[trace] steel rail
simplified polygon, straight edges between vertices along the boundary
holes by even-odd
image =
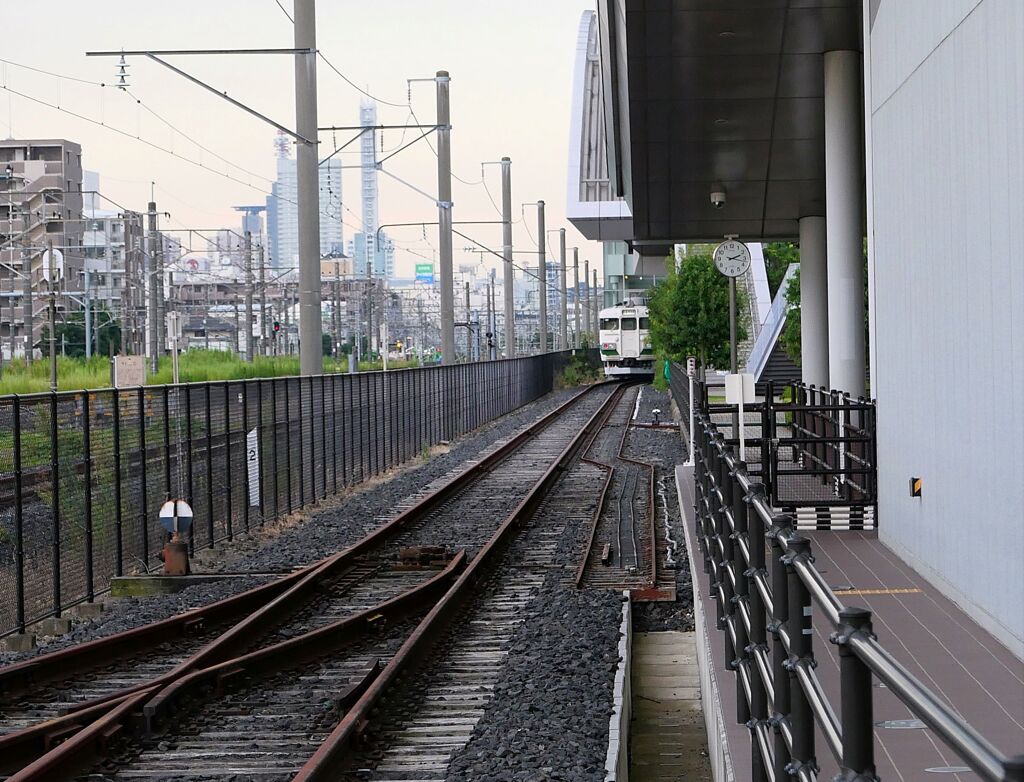
[[[624,390],[621,386],[603,403],[544,473],[514,510],[510,513],[455,583],[424,618],[370,687],[345,715],[329,736],[291,782],[322,782],[336,778],[352,747],[366,727],[371,711],[383,695],[411,665],[425,658],[428,649],[454,618],[459,609],[468,599],[511,538],[513,530],[532,515],[556,481],[567,468],[589,434],[598,423],[605,409],[615,405]]]
[[[66,740],[98,718],[104,719],[140,692],[149,692],[155,686],[162,686],[190,672],[227,658],[241,645],[266,630],[320,584],[351,564],[360,556],[382,544],[390,537],[454,497],[559,418],[562,414],[595,389],[608,386],[604,383],[585,388],[527,427],[482,459],[459,472],[438,489],[345,549],[284,578],[185,614],[10,666],[12,679],[40,669],[53,671],[68,666],[72,671],[84,661],[118,648],[122,657],[149,648],[137,645],[144,638],[152,645],[168,640],[166,628],[194,628],[223,610],[241,604],[252,611],[251,602],[258,602],[256,609],[225,633],[165,674],[150,681],[81,705],[72,713],[0,736],[0,771],[6,771],[9,763],[23,763],[48,751],[58,742]],[[4,681],[3,675],[8,669],[0,669],[0,685]]]
[[[66,779],[103,755],[110,740],[124,731],[141,707],[146,735],[151,733],[158,717],[166,715],[181,698],[213,682],[219,689],[235,676],[253,672],[274,672],[293,667],[297,663],[318,657],[339,647],[360,639],[373,631],[377,620],[402,616],[426,600],[436,599],[465,564],[465,551],[458,554],[438,575],[383,603],[304,634],[204,669],[193,671],[165,686],[157,684],[125,699],[108,714],[90,725],[73,737],[11,776],[7,782],[55,782]]]

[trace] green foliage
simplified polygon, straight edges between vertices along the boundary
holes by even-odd
[[[599,360],[592,356],[590,351],[580,350],[570,357],[562,373],[560,386],[565,388],[581,385],[592,382],[599,377],[601,369]]]
[[[786,322],[780,338],[780,342],[787,355],[792,359],[797,366],[801,366],[801,320],[800,297],[800,270],[798,269],[791,278],[785,293],[788,310]]]
[[[328,333],[322,333],[322,355],[326,357],[332,356],[333,354],[332,336]]]
[[[718,272],[709,253],[686,254],[677,266],[669,260],[667,276],[651,292],[649,300],[651,323],[650,333],[652,344],[657,355],[670,360],[683,361],[689,355],[697,356],[702,366],[728,366],[730,357],[729,292],[728,278]],[[740,342],[747,336],[741,322],[737,329],[737,337]],[[738,292],[737,311],[744,312],[742,295]]]
[[[62,322],[57,323],[55,338],[56,349],[68,357],[85,357],[85,316],[83,311],[68,313]],[[109,356],[112,348],[114,353],[120,350],[121,337],[120,326],[109,311],[102,307],[96,307],[92,313],[93,345],[93,355]],[[44,329],[40,347],[44,357],[49,356],[49,327]],[[98,340],[96,337],[98,323]]]
[[[774,299],[790,264],[799,263],[800,258],[799,247],[796,243],[788,242],[777,242],[763,245],[763,252],[764,256],[770,295]]]

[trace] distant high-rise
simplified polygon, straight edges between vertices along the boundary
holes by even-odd
[[[385,232],[380,232],[374,251],[370,257],[367,252],[367,247],[374,244],[372,236],[368,242],[368,235],[363,232],[356,232],[347,245],[347,253],[353,260],[353,267],[356,274],[362,276],[367,276],[369,266],[368,261],[372,260],[372,266],[373,276],[392,279],[395,273],[395,257],[394,244]]]
[[[298,218],[296,161],[290,157],[290,146],[281,143],[280,136],[275,143],[277,154],[277,178],[272,187],[272,194],[267,199],[267,231],[272,264],[276,268],[298,268]],[[320,234],[320,256],[338,256],[343,253],[344,243],[342,216],[342,201],[341,160],[332,159],[319,166]]]

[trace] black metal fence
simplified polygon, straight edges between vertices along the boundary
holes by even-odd
[[[0,636],[23,631],[27,625],[94,598],[113,577],[156,567],[166,534],[157,519],[160,507],[170,497],[188,500],[196,516],[188,537],[192,551],[208,547],[379,474],[548,393],[570,353],[555,353],[507,360],[385,372],[262,379],[0,397],[0,594]]]
[[[745,406],[743,426],[746,469],[759,480],[774,508],[812,507],[873,508],[877,501],[875,446],[875,405],[872,401],[797,383],[778,388],[767,382],[763,400]],[[688,377],[683,366],[672,364],[670,376],[671,392],[683,416],[684,437],[689,438],[690,407],[704,415],[725,438],[726,444],[739,450],[740,442],[735,406],[722,402],[723,389]],[[865,519],[864,510],[858,510],[857,518]],[[867,517],[873,521],[873,510]]]
[[[779,781],[794,778],[807,782],[817,779],[816,725],[841,771],[835,780],[877,780],[874,749],[873,677],[890,689],[935,735],[985,781],[1024,780],[1024,755],[1008,759],[932,692],[923,686],[880,644],[872,628],[871,611],[842,605],[815,566],[810,541],[796,532],[794,516],[776,512],[763,485],[755,480],[706,411],[695,410],[695,501],[697,536],[711,595],[716,604],[717,626],[723,633],[725,666],[736,673],[737,719],[750,730],[751,762],[749,776],[739,769],[737,773],[753,782]],[[815,672],[814,625],[822,615],[829,624],[823,633],[840,649],[840,703],[832,706]]]

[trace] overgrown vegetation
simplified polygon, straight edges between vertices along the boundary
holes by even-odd
[[[182,353],[179,357],[179,376],[182,383],[299,375],[299,356],[257,357],[251,364],[233,352],[195,349]],[[110,359],[105,355],[95,355],[87,361],[84,357],[58,356],[58,390],[80,390],[111,387]],[[0,395],[37,393],[49,390],[49,358],[36,359],[28,366],[22,358],[5,363],[0,378]],[[171,384],[172,380],[172,369],[170,356],[160,358],[157,372],[146,377],[149,385]],[[343,373],[348,371],[347,356],[338,361],[331,357],[323,357],[324,373]],[[382,370],[382,361],[359,361],[359,371]],[[389,370],[418,366],[417,361],[389,360]]]
[[[651,321],[650,336],[657,357],[661,360],[684,361],[688,355],[697,356],[701,366],[728,367],[730,354],[729,296],[729,281],[714,266],[712,257],[708,252],[690,253],[680,258],[677,264],[670,257],[667,262],[667,276],[650,292],[649,309]],[[737,328],[739,341],[745,339],[747,332],[740,321]],[[745,311],[742,292],[738,291],[737,311]]]
[[[597,380],[601,374],[601,362],[589,349],[589,340],[583,339],[581,349],[576,351],[567,362],[561,376],[561,387],[571,387],[586,384]]]

